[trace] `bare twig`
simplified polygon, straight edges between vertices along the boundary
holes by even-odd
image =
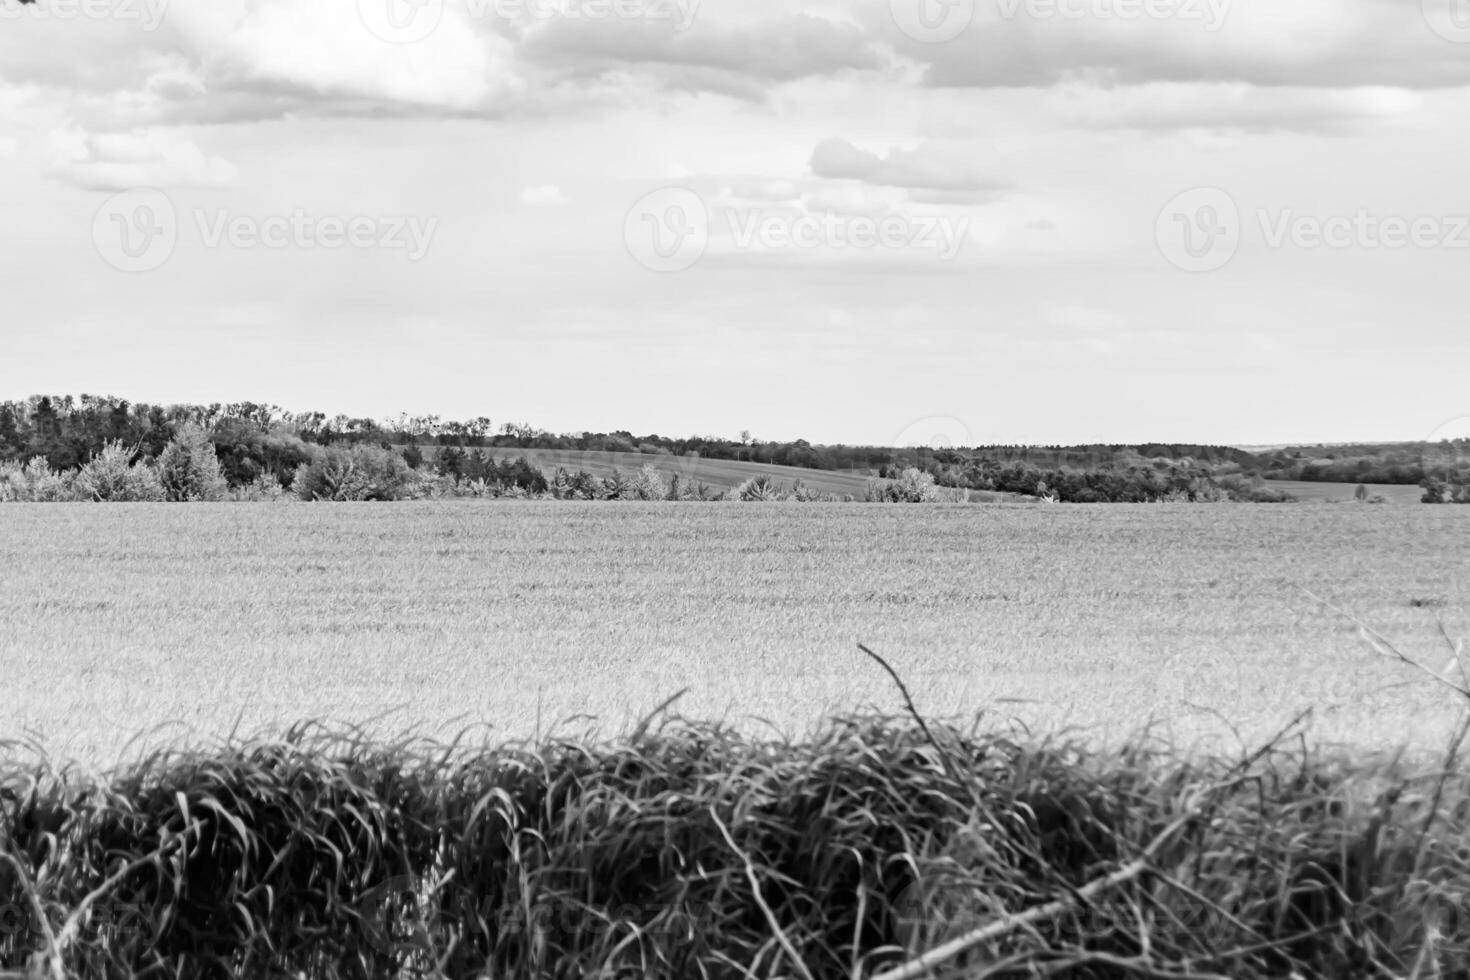
[[[1094,898],[1136,879],[1151,871],[1160,852],[1170,845],[1178,834],[1201,818],[1215,795],[1240,783],[1257,761],[1269,753],[1310,713],[1309,709],[1299,714],[1274,738],[1230,769],[1230,778],[1220,780],[1204,788],[1199,799],[1155,837],[1143,850],[1140,857],[1119,869],[1076,890],[1070,895],[1015,915],[1008,915],[940,946],[905,964],[875,976],[871,980],[913,980],[926,974],[937,966],[975,947],[1059,916],[1091,903]]]
[[[1301,589],[1310,598],[1329,610],[1343,617],[1358,626],[1360,634],[1374,649],[1384,656],[1394,659],[1419,671],[1470,701],[1470,686],[1458,683],[1404,654],[1386,637],[1353,614],[1336,606],[1307,589]]]
[[[1018,915],[1008,915],[981,928],[943,944],[907,963],[875,976],[871,980],[913,980],[928,973],[941,964],[979,945],[999,939],[1013,932],[1059,916],[1076,908],[1080,903],[1077,898],[1067,897],[1028,910]],[[1086,902],[1149,871],[1151,861],[1139,859],[1110,874],[1079,889],[1078,896]]]
[[[939,754],[941,762],[950,776],[958,784],[969,788],[977,806],[982,805],[977,793],[973,791],[972,782],[964,778],[950,752],[937,739],[918,710],[906,685],[895,669],[881,656],[860,642],[858,649],[876,662],[888,673],[899,689],[904,699],[907,711],[914,719],[929,742]]]

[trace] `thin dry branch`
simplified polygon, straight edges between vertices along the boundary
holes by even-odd
[[[1208,808],[1210,799],[1220,792],[1239,784],[1254,764],[1269,753],[1310,713],[1310,709],[1300,714],[1274,737],[1231,769],[1232,778],[1221,780],[1204,788],[1196,802],[1158,834],[1143,850],[1140,857],[1108,875],[1093,881],[1065,897],[1018,914],[1007,916],[948,942],[896,968],[874,976],[871,980],[913,980],[929,972],[939,965],[979,945],[999,939],[1021,929],[1026,929],[1091,903],[1094,898],[1136,879],[1153,870],[1158,854],[1173,842],[1177,835],[1201,818]]]

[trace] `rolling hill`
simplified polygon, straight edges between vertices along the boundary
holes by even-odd
[[[497,448],[483,450],[497,460],[512,460],[522,457],[549,474],[560,467],[572,471],[582,470],[600,477],[609,477],[617,470],[626,476],[651,465],[668,479],[677,475],[681,481],[696,481],[723,490],[734,488],[748,480],[764,476],[789,489],[799,482],[821,492],[862,499],[872,474],[852,471],[831,471],[730,460],[643,453]],[[968,498],[974,502],[1022,501],[1032,499],[1020,495],[971,491]]]
[[[1267,480],[1265,486],[1271,489],[1277,489],[1290,494],[1301,502],[1353,502],[1357,484],[1347,483],[1312,482],[1277,480]],[[1420,504],[1424,491],[1416,485],[1368,484],[1367,488],[1370,494],[1384,497],[1388,505]]]

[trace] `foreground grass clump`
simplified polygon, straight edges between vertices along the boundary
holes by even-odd
[[[473,749],[414,741],[386,746],[314,725],[209,751],[156,754],[107,777],[89,776],[14,746],[0,769],[0,972],[52,977],[815,977],[895,976],[1254,977],[1448,976],[1470,971],[1470,923],[1456,915],[1470,886],[1467,775],[1319,756],[1302,742],[1277,741],[1241,759],[1183,759],[1144,740],[1116,752],[875,715],[839,716],[805,741],[754,738],[725,727],[675,720],[612,742],[568,739]],[[902,969],[921,954],[977,930],[981,936],[929,968]]]

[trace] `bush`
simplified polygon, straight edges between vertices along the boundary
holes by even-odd
[[[746,481],[729,492],[728,500],[744,502],[776,502],[785,500],[786,496],[774,482],[768,476],[760,476]]]
[[[77,473],[74,483],[78,499],[102,502],[151,502],[165,500],[165,491],[157,471],[143,463],[133,461],[136,451],[128,449],[121,442],[113,441],[105,444],[102,450]]]
[[[660,473],[651,465],[645,465],[640,471],[630,482],[628,499],[643,501],[659,501],[667,499],[669,493],[669,489]]]
[[[238,487],[253,483],[262,475],[270,475],[284,488],[289,487],[298,468],[312,458],[312,447],[293,433],[284,431],[268,431],[243,420],[224,420],[217,425],[211,437],[223,474],[231,486]]]
[[[178,426],[173,439],[160,454],[158,461],[158,473],[168,501],[175,502],[217,501],[225,499],[228,488],[214,446],[203,429],[192,424]]]
[[[934,475],[910,466],[896,479],[883,483],[869,481],[866,498],[869,502],[902,503],[930,503],[942,501],[943,495],[936,485]]]
[[[291,490],[303,501],[390,501],[407,499],[412,496],[419,480],[418,476],[396,452],[374,445],[359,444],[346,448],[333,446],[315,447],[310,461],[298,468]]]
[[[261,474],[251,482],[228,491],[225,499],[238,502],[275,502],[286,498],[288,493],[274,477],[267,474]]]
[[[75,473],[52,471],[45,456],[37,456],[25,464],[15,463],[0,463],[0,502],[69,502],[77,499],[74,485]]]

